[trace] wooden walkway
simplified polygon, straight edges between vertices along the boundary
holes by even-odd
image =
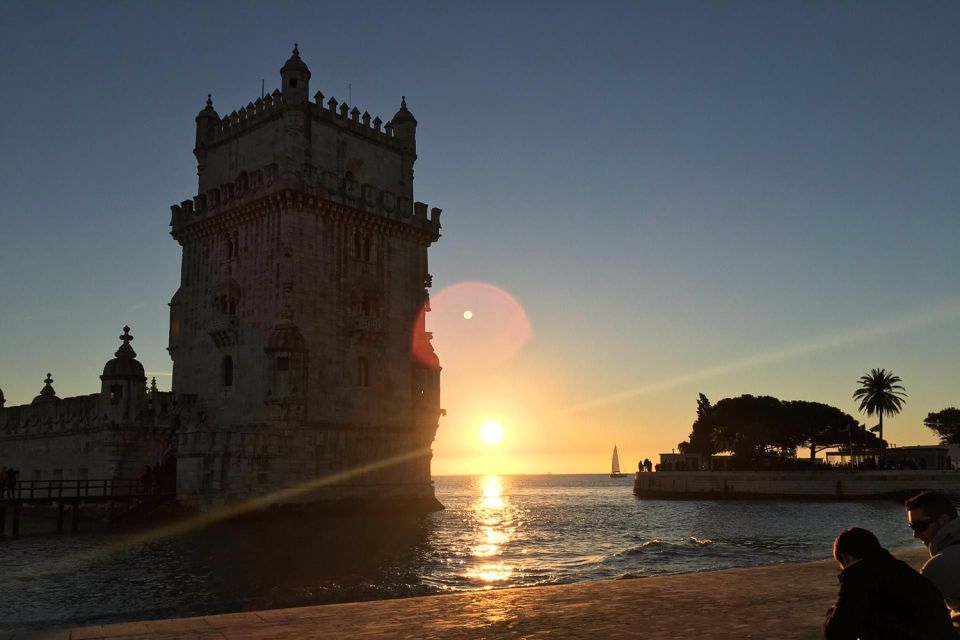
[[[626,580],[601,581],[554,586],[484,591],[382,601],[308,607],[89,627],[45,633],[0,635],[0,640],[42,639],[51,640],[167,640],[182,639],[254,640],[410,638],[439,639],[504,639],[509,638],[552,639],[641,638],[645,640],[709,639],[819,640],[826,610],[833,603],[838,589],[835,562],[823,561]],[[919,546],[895,554],[919,568],[926,559],[926,550]]]
[[[104,504],[140,502],[175,497],[172,491],[155,490],[140,480],[126,479],[83,479],[79,480],[30,480],[18,481],[12,486],[5,485],[0,496],[0,536],[6,535],[7,529],[6,523],[8,509],[12,516],[10,535],[16,538],[19,534],[22,506],[57,506],[57,531],[62,533],[64,526],[64,511],[69,506],[71,511],[71,531],[75,532],[79,530],[80,504]]]

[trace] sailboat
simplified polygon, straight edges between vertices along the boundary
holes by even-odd
[[[620,469],[619,458],[617,448],[615,444],[612,456],[611,470],[610,477],[613,478],[620,478],[625,477],[625,474],[621,473]]]

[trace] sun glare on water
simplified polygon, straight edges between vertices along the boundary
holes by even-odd
[[[488,420],[481,425],[479,429],[480,438],[483,444],[487,446],[494,446],[500,443],[505,435],[505,431],[501,422],[494,420]]]

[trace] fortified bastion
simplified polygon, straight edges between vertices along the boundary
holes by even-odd
[[[196,117],[197,195],[172,206],[171,235],[182,247],[181,282],[170,303],[169,353],[173,361],[173,393],[178,400],[177,497],[182,503],[205,509],[258,495],[275,504],[371,503],[438,509],[430,476],[431,449],[441,413],[439,395],[440,365],[423,322],[429,307],[428,247],[440,238],[440,210],[413,200],[417,121],[404,100],[388,123],[319,92],[310,97],[311,73],[296,49],[280,70],[281,88],[221,117],[210,99]]]

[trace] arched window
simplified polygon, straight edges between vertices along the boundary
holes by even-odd
[[[354,246],[355,256],[358,260],[362,258],[362,254],[361,235],[359,231],[356,231],[354,237]]]
[[[222,363],[222,386],[229,387],[233,385],[233,380],[234,370],[233,361],[231,356],[224,356]]]
[[[371,258],[371,240],[369,235],[364,237],[363,244],[363,260],[370,262]]]
[[[366,358],[360,357],[357,361],[357,386],[365,387],[369,387],[369,378],[368,363]]]

